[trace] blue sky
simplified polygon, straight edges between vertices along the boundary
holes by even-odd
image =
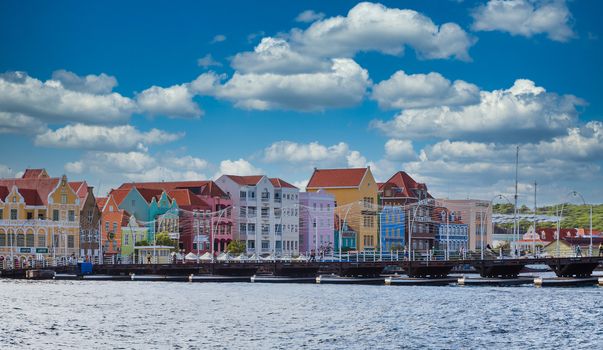
[[[603,33],[598,15],[603,7],[599,1],[516,1],[397,1],[374,3],[308,1],[304,2],[181,2],[176,6],[163,2],[37,2],[3,1],[0,6],[0,139],[6,151],[0,159],[0,176],[10,176],[27,167],[46,167],[51,174],[86,180],[102,192],[125,181],[211,178],[223,172],[245,174],[261,172],[303,185],[315,167],[371,166],[378,180],[385,180],[395,171],[404,170],[426,183],[437,197],[491,199],[495,194],[512,192],[514,145],[520,145],[520,200],[531,202],[532,183],[537,180],[542,202],[577,201],[566,194],[577,189],[588,202],[602,202],[603,106],[601,99]]]

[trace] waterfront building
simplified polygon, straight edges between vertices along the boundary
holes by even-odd
[[[97,201],[93,193],[93,187],[89,186],[84,180],[79,182],[69,182],[69,184],[79,197],[80,201],[80,240],[80,250],[79,255],[84,261],[99,262],[101,257],[100,252],[100,241],[101,235],[100,231],[101,219],[101,212],[97,205]]]
[[[380,244],[381,248],[384,252],[395,251],[403,251],[405,244],[405,211],[402,206],[386,205],[381,208],[379,215],[380,219]]]
[[[343,221],[338,215],[334,215],[334,248],[335,252],[339,252],[340,248],[339,247],[341,243],[341,252],[353,251],[357,251],[357,233],[349,226],[347,222],[345,224]]]
[[[139,224],[137,221],[135,216],[131,215],[128,220],[127,225],[121,227],[121,258],[122,262],[141,263],[140,257],[137,259],[135,255],[135,250],[134,248],[138,243],[147,239],[148,227]]]
[[[299,190],[294,186],[279,179],[271,179],[264,175],[247,176],[223,175],[216,182],[227,194],[232,201],[233,206],[232,215],[234,223],[233,232],[235,239],[245,242],[247,254],[271,254],[294,255],[299,253]]]
[[[335,197],[331,194],[320,190],[317,192],[303,192],[299,194],[299,214],[300,230],[299,234],[300,248],[300,252],[307,253],[313,251],[317,252],[321,251],[327,253],[331,252],[335,248],[334,227],[334,221]]]
[[[145,264],[167,264],[172,263],[171,252],[174,248],[173,246],[168,246],[153,245],[149,246],[135,246],[135,256],[137,256],[140,263]]]
[[[479,250],[483,244],[485,248],[489,243],[492,247],[493,239],[492,212],[491,202],[477,199],[456,200],[446,199],[438,199],[437,202],[439,206],[447,208],[451,211],[459,213],[464,223],[468,225],[468,237],[469,235],[468,249],[472,251]]]
[[[376,250],[378,246],[377,185],[369,167],[365,168],[327,169],[315,169],[308,183],[306,192],[315,192],[322,190],[333,195],[335,199],[335,212],[353,231],[359,235],[356,240],[358,250]]]
[[[11,265],[16,266],[35,260],[45,260],[49,262],[55,259],[63,262],[72,261],[79,256],[80,203],[80,199],[76,193],[69,184],[65,175],[59,178],[51,178],[44,169],[27,169],[21,178],[0,179],[0,262],[4,265],[13,257]]]
[[[180,248],[188,252],[193,252],[198,255],[212,250],[209,242],[213,242],[213,252],[219,253],[225,250],[227,246],[233,239],[232,226],[233,226],[231,206],[232,202],[225,192],[213,181],[177,181],[173,182],[151,182],[125,183],[120,186],[119,190],[127,190],[133,187],[137,187],[167,191],[168,195],[175,200],[179,208]]]
[[[403,171],[398,171],[385,182],[379,184],[379,205],[383,208],[391,208],[396,207],[401,208],[404,212],[402,219],[404,223],[404,242],[408,242],[409,234],[412,229],[412,250],[425,251],[433,247],[437,230],[437,222],[433,215],[436,204],[433,198],[429,193],[426,184],[415,181],[410,175]],[[398,226],[401,222],[395,222],[390,224]]]
[[[462,251],[467,252],[469,239],[468,236],[468,225],[462,222],[462,216],[457,212],[453,212],[445,208],[436,208],[435,213],[434,214],[440,218],[440,222],[436,225],[437,229],[435,244],[435,249],[441,251],[445,251],[447,246],[451,255],[456,254],[460,254],[462,248]]]
[[[103,261],[108,261],[115,262],[121,254],[122,232],[122,228],[127,225],[130,215],[126,210],[120,208],[114,195],[109,195],[109,197],[97,198],[97,205],[101,212],[101,246],[103,257]]]
[[[169,197],[165,191],[159,190],[159,196],[155,195],[150,196],[149,209],[149,216],[152,222],[149,225],[150,237],[150,241],[155,239],[156,234],[163,233],[167,233],[170,238],[178,241],[180,237],[179,232],[179,209],[177,203]],[[140,189],[141,193],[150,192],[155,192],[158,190]]]

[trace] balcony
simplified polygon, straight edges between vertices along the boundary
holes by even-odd
[[[49,220],[32,219],[28,220],[0,220],[0,226],[13,226],[17,227],[21,226],[26,227],[24,226],[33,227],[63,227],[72,228],[79,227],[79,223],[76,221],[55,221]]]
[[[270,197],[269,195],[267,196],[263,194],[261,197],[261,201],[264,202],[268,202],[270,201]]]

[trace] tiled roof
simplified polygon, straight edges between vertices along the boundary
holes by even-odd
[[[7,186],[0,186],[0,200],[5,201],[6,197],[10,192],[10,191]]]
[[[30,179],[47,178],[49,177],[45,169],[41,168],[42,169],[26,169],[23,175],[22,174],[22,179]]]
[[[114,189],[109,192],[110,196],[112,196],[117,204],[117,205],[121,205],[121,204],[130,191],[129,189]]]
[[[257,183],[264,177],[261,175],[243,176],[231,175],[225,175],[227,176],[240,185],[257,185]]]
[[[135,187],[138,191],[148,203],[151,203],[152,199],[155,198],[157,202],[160,198],[163,191],[162,189],[141,188]]]
[[[22,189],[18,189],[19,192],[24,199],[25,203],[28,205],[40,206],[44,205],[44,204],[37,190],[33,189],[26,189],[20,188]]]
[[[108,199],[108,197],[97,197],[96,200],[97,208],[98,206],[99,210],[102,210]]]
[[[367,168],[345,168],[343,169],[315,169],[308,183],[307,188],[321,188],[344,187],[358,187],[367,171]]]
[[[0,179],[0,186],[5,186],[10,189],[15,185],[19,190],[24,189],[32,189],[37,190],[39,196],[43,204],[47,206],[48,196],[57,186],[60,180],[59,178],[15,178],[11,179]]]
[[[274,187],[279,188],[292,188],[297,189],[297,187],[279,178],[272,178],[268,179],[270,180]]]
[[[206,207],[208,210],[210,207],[207,203],[200,198],[189,190],[187,189],[177,189],[175,190],[171,190],[167,192],[170,197],[175,200],[179,207],[188,206],[201,206]]]
[[[197,194],[214,197],[226,197],[226,193],[218,186],[216,185],[214,181],[208,180],[201,181],[185,181],[163,182],[141,182],[125,183],[120,186],[119,189],[128,189],[134,187],[136,187],[169,190],[178,189],[188,189]]]
[[[124,227],[129,225],[129,220],[131,215],[125,210],[124,211],[123,209],[119,211],[122,213],[121,227]]]
[[[416,190],[418,189],[427,191],[427,186],[423,183],[416,182],[410,175],[403,171],[398,171],[389,179],[383,183],[379,186],[379,190],[382,190],[389,185],[393,185],[401,189],[402,189],[402,193],[398,193],[393,197],[409,197],[413,198],[418,196],[410,190]],[[431,196],[428,192],[428,197],[431,198]]]

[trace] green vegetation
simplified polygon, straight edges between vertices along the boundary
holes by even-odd
[[[228,244],[227,249],[226,249],[228,253],[236,255],[240,254],[244,252],[245,252],[246,247],[244,242],[240,241],[233,240]]]
[[[136,241],[136,246],[148,246],[150,245],[148,241],[146,240]]]
[[[168,233],[166,232],[161,232],[156,235],[155,240],[155,244],[161,246],[171,246],[175,248],[177,247],[177,241],[169,237]]]
[[[585,205],[565,204],[563,207],[563,212],[561,224],[562,228],[583,228],[587,231],[590,227],[590,205]],[[593,230],[603,231],[603,204],[593,205],[593,213],[592,217],[593,225]],[[541,215],[548,215],[555,216],[561,209],[561,204],[537,208],[537,213]],[[513,205],[507,203],[503,204],[493,204],[493,213],[500,214],[513,214]],[[525,214],[533,213],[534,211],[524,205],[517,212]],[[552,222],[544,222],[537,225],[540,227],[556,227],[556,223]],[[519,222],[521,226],[526,226],[532,224],[524,220]],[[512,226],[512,224],[505,224],[500,227]]]

